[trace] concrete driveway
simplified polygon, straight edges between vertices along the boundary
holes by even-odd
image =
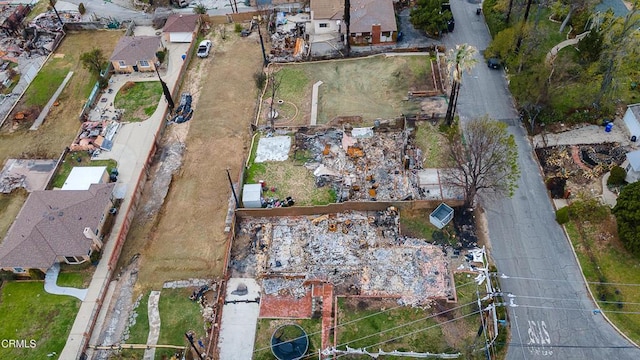
[[[44,290],[48,293],[56,295],[65,295],[74,297],[82,301],[85,299],[88,289],[82,289],[67,287],[61,287],[57,285],[57,281],[60,270],[60,266],[59,263],[55,263],[52,267],[47,270],[45,277],[44,286]]]

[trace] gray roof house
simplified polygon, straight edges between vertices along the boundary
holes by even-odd
[[[351,42],[356,45],[365,45],[390,44],[395,43],[398,30],[396,22],[395,12],[392,0],[351,0],[351,13],[350,34]]]
[[[160,36],[123,36],[116,45],[110,59],[115,71],[121,73],[130,73],[136,71],[155,71],[155,64],[157,60],[156,53],[163,49]]]
[[[164,40],[175,43],[191,43],[195,37],[199,22],[200,16],[199,14],[188,14],[176,13],[169,16],[163,28]]]
[[[35,191],[30,194],[0,245],[0,268],[23,274],[28,269],[36,268],[44,271],[58,261],[73,264],[81,263],[89,259],[91,252],[102,248],[102,228],[112,206],[112,192],[115,184],[93,184],[86,190],[51,190]]]

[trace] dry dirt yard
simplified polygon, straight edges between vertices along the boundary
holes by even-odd
[[[262,61],[259,44],[254,35],[242,39],[229,27],[226,33],[226,40],[221,40],[219,31],[215,26],[210,36],[214,44],[212,55],[206,59],[193,58],[191,68],[183,84],[183,90],[193,91],[194,99],[194,116],[188,123],[188,128],[171,125],[164,140],[174,137],[183,138],[186,133],[185,148],[182,167],[174,177],[163,206],[158,214],[150,218],[142,217],[135,220],[124,247],[120,263],[125,265],[136,252],[142,254],[138,282],[138,288],[158,288],[167,280],[221,276],[223,272],[227,235],[223,232],[230,191],[225,169],[230,168],[232,179],[237,179],[248,149],[250,125],[253,121],[257,92],[253,75],[260,70]],[[198,90],[191,88],[199,82]],[[142,205],[147,196],[143,194]]]

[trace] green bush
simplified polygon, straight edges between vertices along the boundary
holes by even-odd
[[[242,24],[238,23],[235,23],[234,26],[234,30],[236,33],[240,33],[243,29],[243,28]]]
[[[14,280],[16,279],[16,275],[14,272],[6,270],[0,270],[0,284],[2,281],[9,280]]]
[[[45,276],[45,273],[38,269],[28,269],[29,277],[33,280],[44,280]]]
[[[164,50],[156,52],[156,56],[159,62],[162,63],[163,63],[166,57],[166,50]]]
[[[100,252],[102,251],[93,250],[90,256],[90,260],[91,264],[97,264],[101,258],[102,253]]]
[[[78,6],[78,12],[82,15],[84,15],[86,13],[86,9],[84,4],[82,3],[81,2]]]
[[[610,209],[606,206],[602,205],[597,199],[593,198],[589,199],[582,199],[578,201],[573,202],[568,208],[570,218],[575,220],[582,221],[588,221],[595,222],[604,220],[610,213]]]
[[[566,224],[569,220],[569,208],[567,207],[563,207],[556,211],[556,220],[560,225]]]
[[[610,175],[607,181],[607,185],[614,186],[624,185],[626,183],[625,179],[627,174],[626,173],[625,169],[619,166],[615,166],[610,170]]]
[[[265,73],[261,71],[257,71],[259,72],[254,73],[254,79],[256,86],[258,89],[262,89],[264,87],[267,77]]]

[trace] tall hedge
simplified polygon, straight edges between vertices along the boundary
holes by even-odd
[[[617,203],[613,210],[617,223],[619,238],[627,249],[636,255],[640,255],[640,181],[624,186],[617,200]]]

